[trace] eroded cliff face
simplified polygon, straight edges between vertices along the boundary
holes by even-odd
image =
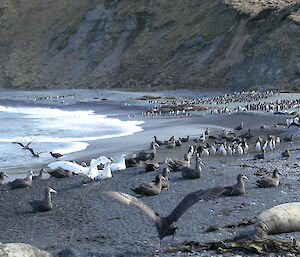
[[[191,88],[198,89],[212,87],[235,89],[266,88],[296,88],[300,83],[300,42],[299,3],[294,0],[280,2],[273,0],[264,1],[242,0],[238,1],[224,0],[192,0],[188,1],[174,0],[84,0],[5,0],[0,3],[0,88],[22,88],[41,89],[81,87],[90,88],[127,88],[134,89]]]

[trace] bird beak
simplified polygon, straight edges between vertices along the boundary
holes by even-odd
[[[284,175],[280,172],[278,172],[279,175]]]
[[[161,177],[162,180],[166,180],[166,178],[165,177]]]
[[[248,180],[248,179],[244,174],[242,178],[243,178],[247,180]]]
[[[108,157],[109,160],[113,162],[114,162],[114,159],[110,157]]]
[[[5,173],[3,173],[3,176],[7,177],[9,176]]]
[[[50,188],[50,192],[57,193],[57,191],[53,190],[55,189]]]
[[[159,145],[157,143],[153,144],[157,147],[159,147]]]

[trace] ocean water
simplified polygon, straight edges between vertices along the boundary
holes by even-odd
[[[82,151],[88,147],[90,141],[100,139],[130,135],[137,132],[142,131],[141,125],[143,121],[122,121],[116,118],[110,118],[104,115],[95,114],[93,110],[83,111],[68,111],[60,109],[51,108],[29,107],[12,107],[0,105],[0,171],[13,165],[17,166],[35,164],[54,160],[49,153],[50,151],[65,154],[78,151]],[[31,153],[17,144],[11,142],[20,142],[24,144],[31,142],[30,147],[39,153],[40,157],[38,158],[33,157]]]

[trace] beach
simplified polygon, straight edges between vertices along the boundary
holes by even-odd
[[[280,153],[286,149],[299,149],[299,128],[295,126],[288,128],[285,124],[286,118],[296,116],[264,111],[236,111],[220,113],[213,111],[225,106],[235,109],[239,105],[245,105],[245,102],[207,104],[208,111],[192,111],[190,115],[146,114],[148,109],[159,104],[146,100],[135,100],[143,95],[164,96],[172,94],[164,92],[122,92],[108,93],[96,98],[91,91],[67,92],[57,91],[53,92],[23,92],[18,94],[6,92],[0,99],[0,104],[39,106],[53,106],[57,108],[71,110],[86,110],[91,109],[97,112],[105,110],[106,115],[123,120],[138,120],[146,122],[141,125],[143,131],[128,136],[111,138],[89,142],[87,149],[64,156],[61,160],[74,160],[78,163],[87,162],[102,155],[113,157],[117,161],[122,153],[126,153],[129,157],[143,149],[148,149],[154,135],[163,140],[168,140],[171,136],[180,137],[190,136],[190,140],[179,147],[169,149],[164,146],[158,147],[156,159],[162,163],[157,172],[146,172],[143,166],[114,172],[111,179],[92,181],[84,175],[77,175],[62,179],[53,178],[34,181],[31,188],[11,190],[8,185],[0,186],[1,207],[0,212],[0,243],[19,242],[27,243],[49,252],[56,256],[185,256],[183,252],[167,253],[169,247],[188,241],[204,243],[224,240],[253,230],[253,225],[248,227],[224,228],[211,232],[204,232],[211,225],[221,226],[256,217],[263,211],[278,204],[299,200],[299,150],[292,151],[289,158],[282,158]],[[205,164],[202,170],[201,178],[191,180],[183,179],[180,172],[169,172],[170,189],[161,191],[159,196],[142,197],[141,200],[162,216],[167,216],[188,193],[221,185],[233,185],[236,181],[236,176],[241,172],[249,178],[245,183],[246,191],[244,195],[233,197],[223,196],[207,202],[201,201],[190,208],[176,223],[179,229],[174,237],[167,237],[162,240],[161,249],[155,227],[151,219],[135,208],[120,203],[107,197],[104,191],[117,191],[137,196],[130,188],[144,181],[151,181],[165,166],[165,158],[182,159],[190,144],[195,145],[193,139],[200,137],[205,129],[209,127],[211,135],[221,132],[223,128],[228,130],[237,127],[242,121],[245,127],[235,134],[247,133],[250,128],[254,136],[249,141],[249,152],[243,155],[223,156],[219,154],[201,158]],[[256,153],[254,146],[258,136],[267,139],[268,133],[282,139],[274,151],[267,150],[264,160],[253,160]],[[272,188],[259,188],[253,183],[261,177],[253,174],[264,168],[270,174],[277,167],[283,174],[280,178],[280,186]],[[32,213],[29,201],[42,198],[46,186],[50,186],[58,192],[52,196],[53,210],[42,213]],[[22,170],[19,175],[23,175],[31,168],[36,172],[41,168],[49,169],[44,162],[35,167],[10,167],[11,172]],[[252,103],[276,99],[298,99],[298,95],[285,95],[281,94],[259,99]],[[291,236],[299,240],[300,232],[275,235],[271,237],[287,240]],[[196,94],[192,92],[174,92],[172,97],[190,99]],[[219,255],[211,250],[193,253],[201,256]],[[68,97],[41,99],[45,95],[71,95]],[[293,142],[285,142],[283,138],[293,135]],[[224,253],[219,256],[232,256],[232,253]],[[217,95],[210,92],[201,95]],[[194,166],[195,160],[193,156],[191,166]]]

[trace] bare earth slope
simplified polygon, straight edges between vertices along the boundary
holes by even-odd
[[[61,88],[80,87],[101,88],[106,87],[150,89],[187,87],[192,88],[217,87],[233,89],[256,88],[296,88],[299,83],[300,48],[299,3],[295,0],[286,1],[214,0],[192,1],[167,0],[142,1],[134,0],[88,0],[84,1],[58,0],[5,0],[0,2],[0,88]]]

